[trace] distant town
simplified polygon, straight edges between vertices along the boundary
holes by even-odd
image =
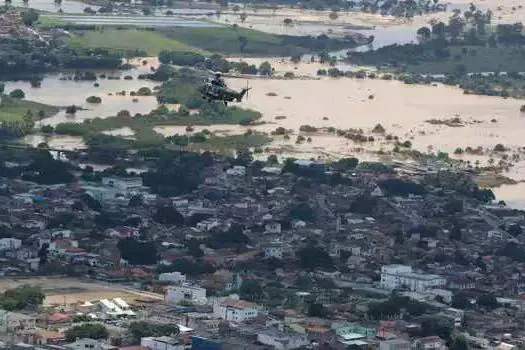
[[[248,349],[427,349],[458,348],[509,349],[520,347],[524,339],[523,323],[524,289],[523,213],[494,202],[492,192],[477,188],[468,174],[430,163],[425,166],[397,167],[345,158],[333,163],[290,159],[280,162],[273,156],[263,163],[241,153],[237,158],[183,154],[171,161],[201,163],[202,183],[180,195],[159,197],[155,192],[169,174],[145,172],[140,176],[112,167],[100,173],[89,169],[70,173],[75,178],[64,184],[46,185],[43,177],[26,178],[49,173],[33,164],[3,161],[0,200],[1,297],[0,336],[5,345],[26,349]],[[175,187],[190,180],[173,175]],[[23,166],[21,177],[13,175]]]

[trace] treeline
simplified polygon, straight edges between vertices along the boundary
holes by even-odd
[[[250,74],[271,75],[272,69],[270,63],[264,62],[258,67],[254,65],[250,65],[245,62],[231,62],[218,55],[214,55],[209,58],[200,54],[192,52],[168,51],[165,50],[160,52],[158,56],[161,63],[166,64],[171,64],[181,66],[188,66],[215,71],[219,71],[225,73],[229,72],[233,70],[243,74]]]
[[[26,77],[45,72],[57,70],[64,68],[79,69],[99,69],[103,68],[112,69],[118,69],[121,65],[121,55],[112,54],[105,50],[72,49],[53,45],[47,45],[27,39],[19,38],[2,38],[0,41],[0,74],[9,77]]]

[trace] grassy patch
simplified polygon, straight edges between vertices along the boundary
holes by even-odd
[[[155,31],[130,29],[122,30],[107,29],[100,31],[86,31],[72,38],[69,43],[70,47],[93,48],[101,48],[118,51],[126,51],[139,50],[147,52],[150,55],[156,55],[163,50],[169,50],[189,52],[194,52],[207,55],[209,53],[188,43],[188,44],[169,38],[160,33]]]
[[[267,145],[271,141],[270,137],[264,134],[258,133],[254,133],[250,134],[241,135],[221,136],[213,136],[209,137],[205,143],[197,145],[201,148],[206,149],[212,151],[225,151],[235,149],[241,149],[256,148],[261,147]]]
[[[320,38],[316,38],[305,36],[288,36],[272,34],[250,29],[230,26],[231,27],[209,28],[190,28],[160,29],[166,36],[189,45],[193,45],[207,51],[229,55],[235,55],[239,54],[259,56],[291,56],[313,51],[320,51],[324,50],[333,51],[357,46],[359,44],[353,39],[331,39],[327,37]]]
[[[49,29],[54,28],[61,27],[65,26],[68,22],[63,20],[59,17],[53,16],[40,15],[39,19],[38,20],[35,24],[36,27],[42,29]]]
[[[26,100],[14,99],[4,95],[1,97],[2,101],[0,104],[0,122],[11,122],[22,121],[23,117],[29,110],[35,119],[40,119],[54,115],[60,110],[57,107]]]

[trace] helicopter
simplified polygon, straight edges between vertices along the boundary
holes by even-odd
[[[207,99],[209,102],[214,101],[222,101],[226,106],[230,102],[241,102],[243,98],[251,88],[247,86],[240,91],[236,91],[227,87],[225,84],[220,84],[214,83],[214,81],[208,78],[203,83],[198,89],[204,99]]]

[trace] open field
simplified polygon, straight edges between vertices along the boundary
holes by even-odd
[[[162,296],[149,293],[143,293],[136,291],[128,290],[124,288],[106,283],[93,281],[94,282],[72,278],[34,277],[36,278],[18,279],[0,279],[0,292],[20,286],[24,284],[28,284],[41,287],[45,294],[44,306],[57,305],[64,304],[68,305],[99,300],[103,298],[115,298],[119,297],[125,300],[130,301],[140,298],[162,299]]]
[[[194,52],[202,54],[209,54],[206,51],[180,41],[168,38],[160,33],[154,31],[138,30],[108,30],[99,31],[85,31],[82,35],[78,35],[72,39],[69,44],[73,47],[96,48],[103,48],[113,50],[139,50],[147,52],[150,55],[156,55],[163,50],[170,50],[186,52]]]
[[[43,111],[44,115],[48,117],[53,115],[58,112],[58,108],[56,107],[31,101],[15,99],[11,98],[7,96],[2,96],[0,106],[0,122],[5,122],[21,121],[24,116],[29,110],[35,118],[38,118],[39,111]]]

